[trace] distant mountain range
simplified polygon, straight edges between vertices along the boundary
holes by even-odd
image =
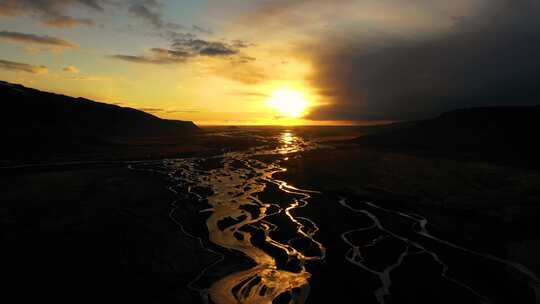
[[[498,106],[496,107],[486,107],[462,109],[447,112],[435,118],[416,122],[399,123],[391,128],[387,127],[379,132],[360,137],[353,141],[360,144],[398,149],[405,149],[417,152],[434,153],[445,156],[469,157],[482,160],[493,160],[511,163],[519,163],[519,165],[540,167],[540,145],[539,141],[540,121],[540,106]]]

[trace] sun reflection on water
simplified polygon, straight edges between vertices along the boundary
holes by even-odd
[[[309,279],[311,275],[304,265],[311,261],[325,259],[326,248],[314,237],[319,229],[315,222],[306,217],[296,217],[294,210],[308,205],[308,201],[315,192],[297,188],[282,180],[274,178],[274,174],[288,170],[281,165],[281,158],[300,157],[296,153],[316,148],[318,145],[295,134],[289,130],[284,130],[271,136],[261,137],[267,145],[244,151],[227,152],[221,156],[221,166],[211,170],[198,170],[199,159],[186,160],[192,162],[182,176],[185,182],[213,190],[204,199],[212,212],[206,220],[209,241],[223,248],[239,252],[255,264],[251,268],[234,271],[215,281],[206,289],[198,290],[207,295],[213,302],[221,304],[250,303],[271,303],[282,295],[289,296],[289,303],[304,304],[309,294]],[[277,186],[287,199],[283,201],[263,200],[258,196],[272,185]],[[294,229],[292,238],[280,239],[280,235],[274,233],[275,229]],[[283,214],[288,220],[288,224],[281,226],[271,221],[279,214]],[[256,159],[258,155],[268,156],[275,155],[278,159],[267,163]],[[304,247],[295,245],[299,240],[310,245],[308,252]],[[232,218],[236,220],[232,224],[223,226],[225,221]],[[206,273],[206,268],[195,281]],[[222,261],[226,262],[224,255]],[[269,251],[264,249],[273,248]]]
[[[279,135],[279,146],[276,151],[280,154],[286,154],[298,152],[302,150],[306,146],[304,141],[299,137],[295,135],[290,131],[285,131]]]
[[[285,144],[289,144],[293,143],[294,139],[294,138],[293,134],[289,131],[285,131],[281,136],[281,142]]]

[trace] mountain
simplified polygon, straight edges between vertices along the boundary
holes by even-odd
[[[161,119],[155,116],[139,110],[94,101],[82,98],[74,98],[62,95],[44,92],[0,81],[0,96],[3,101],[3,110],[5,114],[2,120],[2,128],[8,135],[38,138],[43,137],[50,139],[82,138],[109,139],[127,137],[180,136],[198,129],[192,122]]]
[[[540,144],[538,142],[538,136],[540,117],[540,106],[500,106],[462,109],[446,112],[435,118],[417,122],[404,124],[401,128],[392,128],[388,131],[368,135],[355,139],[354,142],[364,145],[384,147],[395,149],[405,149],[417,152],[433,153],[444,156],[490,160],[527,166],[539,167]]]
[[[74,150],[82,150],[96,146],[121,145],[144,142],[175,143],[181,142],[185,137],[196,133],[199,129],[193,122],[162,119],[148,113],[136,109],[98,102],[82,98],[75,98],[62,95],[44,92],[19,85],[0,81],[0,99],[2,100],[3,116],[0,120],[0,130],[2,130],[4,147],[2,153],[16,155],[23,153],[31,153],[35,150],[50,153],[57,151]]]

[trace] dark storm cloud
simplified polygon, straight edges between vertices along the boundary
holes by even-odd
[[[318,120],[391,119],[415,119],[428,117],[444,111],[461,107],[510,104],[540,104],[540,2],[532,0],[493,0],[482,12],[472,16],[456,18],[454,29],[448,33],[415,40],[400,39],[390,36],[379,35],[376,39],[367,42],[360,37],[328,40],[312,53],[316,71],[311,81],[333,104],[316,108],[309,118]]]
[[[49,36],[41,36],[39,35],[7,31],[0,31],[0,39],[12,41],[17,42],[37,44],[46,45],[65,48],[70,48],[75,47],[75,45],[63,39]]]
[[[70,27],[80,25],[93,25],[93,21],[85,18],[80,19],[66,15],[66,11],[72,6],[86,7],[94,11],[103,11],[102,1],[96,0],[0,0],[0,16],[15,16],[24,15],[37,16],[42,19],[43,23],[48,26],[57,27]]]
[[[47,72],[47,68],[44,66],[40,66],[32,65],[24,63],[9,61],[4,60],[0,60],[0,69],[2,69],[14,71],[21,71],[34,74],[38,74],[45,73]]]

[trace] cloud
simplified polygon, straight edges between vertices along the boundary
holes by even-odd
[[[160,13],[155,10],[160,5],[156,1],[152,0],[148,0],[141,3],[136,3],[132,4],[129,8],[129,12],[133,15],[144,20],[149,22],[151,24],[156,28],[162,28],[165,24]]]
[[[62,70],[62,71],[75,74],[77,74],[81,71],[76,67],[71,65],[70,66],[64,67]]]
[[[213,34],[213,31],[209,29],[201,27],[202,26],[192,25],[191,30],[195,32],[198,32],[202,34]]]
[[[270,95],[254,91],[236,90],[235,91],[231,91],[229,94],[231,95],[238,96],[252,97],[259,98],[268,98],[269,96]]]
[[[37,44],[57,47],[66,48],[71,48],[75,47],[75,45],[63,39],[49,36],[41,36],[33,34],[29,34],[17,32],[5,31],[0,31],[0,39],[23,43]]]
[[[135,17],[140,19],[152,25],[156,29],[182,30],[195,32],[203,34],[210,34],[213,33],[209,30],[197,25],[193,25],[190,27],[172,22],[165,21],[162,14],[163,6],[161,3],[155,0],[139,0],[129,5],[128,9],[129,13]]]
[[[205,56],[228,56],[237,54],[238,52],[237,48],[231,44],[223,42],[217,41],[210,41],[201,39],[185,38],[182,38],[173,40],[172,46],[174,49]]]
[[[168,110],[165,112],[170,113],[199,113],[202,111],[194,110]]]
[[[137,108],[140,110],[145,112],[154,113],[166,113],[170,114],[179,113],[200,113],[200,111],[196,110],[180,110],[172,109],[158,108],[150,107],[146,107],[144,108]]]
[[[245,48],[253,46],[256,44],[245,41],[237,39],[231,42],[231,45],[236,48]]]
[[[264,67],[251,64],[239,64],[233,60],[223,65],[214,68],[212,72],[217,75],[248,85],[252,85],[261,83],[269,80],[271,77],[264,68]]]
[[[315,109],[308,118],[319,120],[394,119],[401,120],[427,118],[444,111],[463,107],[514,104],[537,104],[540,99],[540,55],[540,3],[533,0],[494,0],[486,2],[483,7],[467,15],[456,18],[454,27],[445,32],[421,36],[404,36],[381,32],[368,36],[351,31],[322,37],[313,44],[305,44],[304,49],[313,63],[314,73],[310,80],[311,84],[329,104]]]
[[[64,78],[64,79],[72,81],[110,81],[110,79],[106,78],[90,76],[84,76],[75,74],[74,76],[73,74],[71,75]]]
[[[0,60],[0,69],[3,69],[13,71],[21,71],[34,74],[41,74],[46,73],[48,72],[47,67],[41,65],[41,66],[32,65],[24,63],[14,62],[12,61]]]
[[[129,62],[136,63],[159,64],[161,64],[165,63],[165,62],[144,56],[130,55],[126,55],[118,54],[116,55],[111,55],[110,58],[116,59]]]
[[[180,35],[176,34],[172,40],[170,48],[153,48],[149,49],[147,54],[139,55],[134,55],[118,54],[110,56],[112,58],[135,63],[158,64],[174,64],[183,63],[192,58],[200,56],[207,57],[216,57],[235,58],[235,63],[245,63],[255,60],[255,58],[239,54],[239,50],[230,43],[219,41],[210,41],[197,38],[192,34],[188,34]]]
[[[72,7],[78,6],[87,8],[93,11],[101,12],[105,10],[102,3],[106,1],[96,0],[18,0],[2,0],[0,3],[0,16],[10,17],[17,16],[35,16],[41,19],[45,25],[55,27],[69,27],[81,25],[93,25],[93,21],[85,18],[81,19],[76,18],[66,15],[66,12]]]
[[[182,51],[165,49],[161,48],[153,48],[145,55],[127,55],[119,54],[110,56],[111,58],[125,61],[134,63],[155,64],[161,65],[166,64],[176,64],[185,62],[191,55]]]
[[[79,0],[73,2],[79,2],[95,10],[99,11],[103,11],[104,10],[101,4],[101,1],[97,0]]]
[[[67,28],[74,27],[81,25],[92,26],[94,25],[94,21],[90,19],[79,19],[68,16],[59,16],[53,18],[47,19],[43,21],[44,24],[51,27],[63,28]]]
[[[187,52],[180,50],[174,50],[159,48],[153,48],[149,50],[158,56],[161,57],[180,59],[184,59],[191,56],[193,55],[188,52]]]
[[[139,108],[139,110],[146,112],[155,113],[162,112],[166,111],[162,108]]]

